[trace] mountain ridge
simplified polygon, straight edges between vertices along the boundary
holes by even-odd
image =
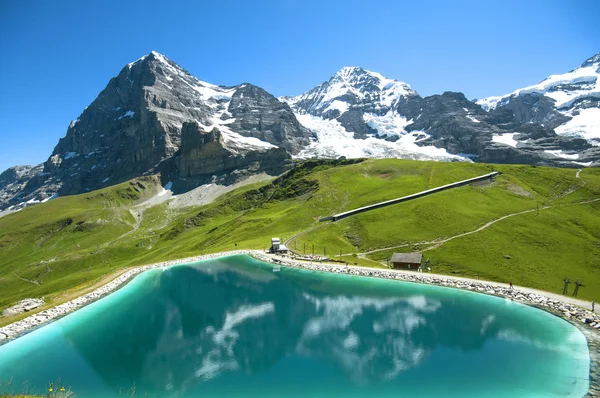
[[[219,86],[200,80],[160,53],[153,51],[122,68],[77,119],[70,123],[65,137],[61,138],[47,161],[18,176],[14,168],[8,169],[0,181],[0,210],[32,204],[54,197],[93,190],[145,174],[161,173],[165,183],[172,180],[177,189],[189,189],[215,179],[230,181],[258,171],[282,172],[294,158],[329,157],[393,157],[455,161],[478,161],[496,163],[522,163],[577,167],[595,165],[600,159],[600,133],[596,133],[595,115],[600,116],[600,97],[597,79],[600,74],[600,53],[589,58],[577,68],[563,75],[553,75],[538,84],[503,96],[471,101],[461,93],[448,92],[422,97],[408,84],[356,66],[341,68],[327,80],[298,96],[275,97],[260,87],[247,83],[231,86]],[[187,142],[183,142],[183,126],[188,125]],[[564,99],[557,107],[557,97]]]
[[[298,96],[280,98],[289,103],[302,123],[320,132],[331,144],[325,147],[316,145],[306,151],[309,156],[346,156],[407,157],[417,159],[436,158],[444,160],[474,160],[495,163],[526,163],[565,166],[589,166],[600,157],[600,149],[594,148],[596,143],[578,134],[559,134],[553,130],[568,123],[574,117],[557,111],[551,99],[545,97],[521,99],[494,109],[486,108],[482,103],[468,100],[462,93],[447,92],[422,98],[412,89],[396,96],[394,101],[385,102],[375,95],[368,102],[361,101],[365,96],[355,96],[351,87],[331,85],[339,81],[348,82],[348,76],[360,74],[404,84],[358,67],[347,67],[339,70],[329,80]],[[369,141],[369,146],[357,151],[351,138]],[[387,144],[371,140],[371,136],[398,143]],[[369,94],[377,90],[374,84],[364,90]],[[353,133],[353,137],[348,137],[347,132]],[[593,56],[584,65],[593,61]]]

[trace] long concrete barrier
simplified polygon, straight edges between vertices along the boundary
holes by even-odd
[[[402,197],[351,210],[331,216],[324,217],[319,220],[320,222],[331,221],[336,221],[347,217],[356,214],[376,209],[395,204],[419,198],[446,190],[450,189],[493,178],[502,173],[498,172],[493,172],[488,174],[464,180],[438,187],[423,191],[417,193]]]

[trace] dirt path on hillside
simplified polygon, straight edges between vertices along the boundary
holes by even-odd
[[[598,201],[600,200],[600,198],[580,202],[565,204],[546,206],[541,207],[508,214],[490,221],[474,230],[444,238],[437,238],[430,241],[412,242],[374,250],[358,253],[356,253],[359,257],[366,257],[366,255],[378,252],[412,246],[430,246],[421,251],[421,252],[437,249],[445,243],[452,240],[479,232],[488,228],[496,223],[508,218],[518,215],[554,208],[574,205],[587,204]],[[289,243],[299,237],[315,230],[326,224],[318,224],[287,239],[284,244],[289,247]],[[583,186],[588,183],[580,176],[582,169],[578,169],[575,176],[583,182]],[[561,198],[582,187],[577,188],[569,191],[558,198]],[[353,253],[346,253],[342,255],[352,255]]]
[[[128,211],[134,219],[134,224],[127,223],[132,227],[132,229],[113,239],[109,241],[102,244],[101,247],[104,248],[116,242],[137,231],[140,227],[143,221],[144,217],[143,215],[145,208],[139,209],[128,209]]]
[[[514,216],[539,211],[555,208],[576,205],[587,204],[600,201],[600,197],[596,199],[593,199],[574,203],[540,207],[540,208],[526,210],[509,214],[496,219],[492,220],[478,228],[474,230],[452,236],[445,238],[438,238],[431,241],[415,242],[408,243],[359,253],[356,254],[363,257],[369,254],[399,248],[411,246],[416,246],[431,245],[431,246],[421,251],[426,251],[438,248],[445,243],[454,239],[470,235],[486,229],[498,222]],[[351,255],[351,253],[345,255]]]
[[[587,185],[587,181],[584,179],[580,177],[580,175],[582,171],[582,169],[578,169],[576,173],[576,178],[581,179],[583,183],[583,185]]]
[[[288,247],[289,250],[289,246],[288,246],[291,241],[296,239],[301,236],[313,231],[319,228],[323,225],[326,225],[324,224],[318,224],[308,229],[298,233],[299,234],[294,235],[286,240],[284,243],[284,245]]]
[[[581,181],[581,184],[574,186],[571,187],[553,199],[551,199],[551,201],[555,201],[561,199],[570,194],[577,191],[586,185],[587,185],[587,183],[580,175],[582,171],[582,169],[578,169],[576,172],[575,177]]]

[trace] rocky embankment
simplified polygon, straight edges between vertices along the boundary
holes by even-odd
[[[44,305],[44,299],[25,299],[20,301],[15,305],[6,309],[2,313],[3,317],[13,316],[25,312],[30,311],[34,309]]]
[[[247,254],[254,255],[254,252],[246,251],[232,251],[198,256],[177,260],[156,263],[132,269],[124,273],[110,282],[95,290],[70,301],[32,315],[24,319],[0,328],[0,343],[15,338],[24,333],[42,325],[50,321],[61,317],[86,305],[97,300],[122,286],[133,277],[143,272],[151,269],[168,267],[174,265],[215,258],[229,255],[242,254]]]
[[[507,298],[542,309],[566,319],[577,327],[586,337],[590,354],[590,369],[589,390],[585,397],[600,397],[600,332],[600,315],[561,301],[551,299],[542,295],[522,292],[517,289],[510,289],[491,283],[457,280],[420,273],[407,273],[390,270],[368,269],[344,266],[317,264],[299,261],[266,254],[255,252],[251,254],[257,259],[289,267],[294,267],[326,272],[340,273],[352,275],[393,279],[409,282],[430,284],[440,286],[463,289]]]
[[[600,331],[600,315],[571,304],[549,298],[538,294],[521,292],[517,289],[510,289],[491,283],[457,280],[420,273],[408,273],[396,272],[392,270],[366,269],[344,266],[328,265],[302,262],[255,252],[251,254],[260,260],[291,267],[297,267],[325,272],[342,273],[352,275],[374,277],[399,280],[409,282],[430,284],[440,286],[463,289],[507,298],[540,308],[546,309],[555,314],[562,317]]]
[[[457,280],[420,273],[413,274],[376,269],[366,269],[344,266],[318,264],[294,260],[266,254],[259,251],[249,251],[239,250],[198,256],[184,259],[161,262],[140,267],[129,270],[107,284],[93,291],[68,302],[32,315],[22,320],[0,328],[0,341],[14,338],[27,331],[62,316],[96,300],[117,289],[134,276],[149,269],[168,267],[174,265],[238,254],[247,254],[265,262],[274,263],[290,267],[303,268],[317,271],[339,273],[361,276],[385,278],[417,283],[422,283],[468,290],[512,299],[530,305],[545,309],[557,315],[600,332],[600,316],[592,312],[558,300],[554,300],[539,294],[521,292],[517,289],[508,289],[491,283]]]
[[[600,318],[597,314],[558,300],[554,300],[539,294],[521,292],[517,289],[510,289],[491,283],[458,280],[419,273],[410,274],[388,270],[367,269],[344,266],[317,264],[299,261],[266,254],[259,251],[248,251],[240,250],[235,251],[211,254],[176,260],[156,263],[129,270],[107,284],[87,294],[65,303],[38,313],[0,329],[0,344],[17,337],[52,320],[59,318],[96,300],[119,288],[136,275],[149,269],[162,268],[174,265],[238,254],[245,254],[250,255],[262,261],[292,267],[301,268],[324,272],[329,272],[361,276],[383,278],[448,287],[463,289],[507,298],[547,310],[568,320],[579,327],[585,335],[587,339],[591,357],[590,382],[590,390],[586,396],[591,397],[600,396],[600,333]]]

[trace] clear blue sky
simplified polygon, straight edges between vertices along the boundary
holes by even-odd
[[[600,50],[600,0],[494,0],[452,1],[348,0],[160,1],[33,1],[5,0],[0,5],[0,171],[17,164],[35,164],[46,160],[59,138],[65,135],[69,122],[77,117],[124,65],[153,50],[163,53],[200,79],[216,84],[230,85],[251,82],[278,96],[299,94],[326,80],[342,66],[358,65],[408,83],[423,96],[450,90],[464,92],[469,99],[504,94],[542,80],[550,74],[567,72]]]

